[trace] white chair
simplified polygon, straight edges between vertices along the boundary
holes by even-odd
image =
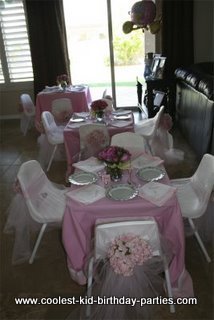
[[[53,150],[50,157],[46,171],[48,172],[52,163],[55,154],[57,150],[58,145],[63,144],[64,144],[64,137],[63,133],[64,127],[62,126],[57,126],[53,116],[49,111],[44,111],[41,116],[43,125],[44,126],[45,134],[49,143],[49,144],[53,146]]]
[[[111,141],[111,145],[119,146],[122,147],[130,152],[132,156],[132,158],[136,158],[138,156],[143,153],[149,152],[151,151],[147,150],[147,145],[145,139],[140,135],[136,133],[130,132],[121,132],[123,133],[119,133],[112,136]]]
[[[105,124],[99,124],[93,123],[95,124],[87,124],[80,126],[79,130],[80,140],[80,156],[79,158],[83,160],[92,156],[97,156],[98,153],[107,146],[109,145],[110,141],[108,130]]]
[[[125,220],[123,221],[105,222],[103,218],[101,221],[97,221],[95,228],[94,251],[92,256],[89,261],[88,268],[87,296],[89,298],[92,294],[92,286],[94,270],[95,263],[96,263],[100,260],[106,260],[108,250],[110,245],[114,239],[120,235],[124,235],[131,234],[135,235],[140,236],[149,243],[152,250],[152,257],[157,257],[161,258],[160,260],[163,264],[163,269],[164,269],[167,292],[168,297],[172,297],[172,289],[171,285],[169,272],[168,267],[168,263],[165,254],[162,249],[159,236],[159,232],[157,224],[154,219],[155,218],[146,217],[143,219],[134,219],[129,221]],[[91,310],[90,304],[88,305],[86,311],[86,316],[90,316]],[[175,308],[174,305],[170,305],[170,312],[175,312]]]
[[[102,96],[102,98],[105,98],[106,97],[107,89],[104,89]]]
[[[20,97],[20,102],[22,106],[23,110],[23,113],[21,119],[20,126],[22,133],[23,131],[24,136],[26,135],[28,130],[33,126],[35,117],[35,106],[29,94],[22,94]]]
[[[106,88],[103,92],[102,97],[101,99],[105,101],[108,105],[106,109],[104,110],[108,111],[112,111],[114,110],[112,97],[109,95],[107,95],[107,90]]]
[[[163,115],[164,111],[164,106],[161,106],[155,117],[149,119],[143,120],[135,124],[135,133],[137,133],[145,138],[147,142],[148,147],[153,155],[156,155],[153,146],[155,139],[157,135],[157,132],[161,117]]]
[[[39,164],[36,160],[31,160],[22,164],[18,172],[17,178],[19,182],[29,213],[32,219],[38,223],[42,224],[39,234],[35,243],[29,262],[30,264],[33,263],[35,256],[44,233],[46,228],[48,224],[52,224],[56,223],[58,225],[61,223],[64,212],[65,206],[65,198],[64,194],[66,189],[61,189],[55,185],[49,180]]]
[[[52,109],[51,113],[52,113],[57,123],[67,123],[71,117],[73,112],[72,104],[70,99],[66,98],[60,98],[52,101]]]
[[[196,171],[192,176],[188,178],[174,179],[171,180],[172,185],[177,188],[177,197],[181,208],[182,216],[188,220],[191,227],[198,242],[207,261],[210,262],[211,260],[194,223],[193,220],[198,218],[202,216],[206,211],[210,197],[212,191],[214,186],[214,157],[210,154],[205,154],[202,159]]]
[[[114,110],[113,106],[113,102],[112,99],[108,98],[102,98],[101,100],[105,101],[107,104],[108,105],[105,110],[106,111],[110,112]]]

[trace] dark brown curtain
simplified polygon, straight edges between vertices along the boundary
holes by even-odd
[[[70,76],[66,34],[64,17],[63,2],[62,0],[26,0],[26,8],[31,52],[34,76],[34,87],[35,95],[47,85],[51,86],[56,84],[56,77],[60,74],[66,74]]]
[[[193,0],[162,0],[162,50],[163,56],[167,57],[166,63],[165,74],[166,77],[169,78],[173,77],[174,72],[177,67],[184,66],[188,66],[194,63],[194,54],[193,31],[193,15],[194,5]]]

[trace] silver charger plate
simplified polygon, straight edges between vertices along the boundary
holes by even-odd
[[[132,186],[128,184],[118,184],[120,185],[115,185],[109,188],[106,193],[106,196],[111,199],[116,200],[122,201],[129,200],[135,198],[138,194],[138,190],[137,190]]]
[[[161,168],[153,167],[145,167],[143,168],[138,170],[137,174],[139,178],[140,179],[144,181],[156,181],[162,179],[164,177],[165,173]]]
[[[98,179],[98,175],[94,173],[88,172],[77,172],[79,173],[75,173],[71,175],[70,175],[68,179],[70,183],[77,185],[87,185],[95,183]]]

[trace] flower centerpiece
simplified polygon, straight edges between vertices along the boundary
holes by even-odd
[[[127,169],[130,167],[130,160],[131,156],[130,152],[123,148],[118,146],[109,146],[99,152],[98,157],[98,159],[104,161],[106,164],[106,173],[110,175],[112,180],[116,181],[120,180],[120,179],[122,175],[122,170]]]
[[[94,100],[91,104],[91,109],[92,115],[93,115],[97,118],[98,122],[100,120],[101,122],[104,114],[105,109],[109,106],[108,105],[106,101],[102,99],[97,99],[99,100]]]
[[[152,258],[152,251],[150,246],[148,242],[144,240],[141,236],[130,234],[122,235],[115,238],[108,249],[107,254],[110,264],[116,274],[120,274],[124,276],[129,276],[133,275],[134,271],[134,267],[137,265],[143,265],[148,259]]]
[[[57,78],[57,84],[63,88],[64,91],[66,87],[70,82],[68,75],[64,74],[60,75],[58,75]]]

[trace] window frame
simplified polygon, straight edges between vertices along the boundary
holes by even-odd
[[[31,70],[29,72],[30,74],[32,69],[32,77],[25,80],[21,79],[20,80],[16,78],[14,81],[13,77],[14,73],[10,73],[9,66],[10,61],[6,54],[5,46],[5,42],[3,37],[3,33],[2,26],[0,23],[0,53],[1,65],[1,69],[3,76],[3,81],[5,82],[0,82],[0,85],[3,90],[11,89],[20,88],[23,86],[31,88],[34,81],[34,77],[32,65],[32,62],[31,51],[29,56],[26,57],[30,57],[30,66]],[[23,0],[15,0],[20,4],[22,4],[21,8],[23,8],[24,12],[24,18],[26,31],[23,32],[28,36],[23,39],[27,41],[27,46],[29,46],[29,52],[30,50],[29,38],[28,27],[27,18],[26,14],[25,1]],[[4,1],[0,1],[3,5],[4,2],[8,2],[5,0]]]

